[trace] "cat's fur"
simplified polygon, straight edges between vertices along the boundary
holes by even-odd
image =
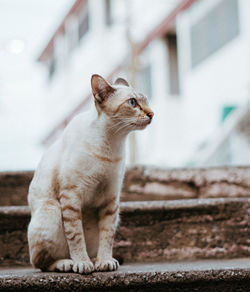
[[[125,142],[126,136],[130,131],[144,128],[150,123],[154,113],[148,106],[144,95],[136,93],[123,78],[119,78],[112,86],[99,75],[93,75],[91,81],[92,90],[95,102],[94,112],[80,114],[71,121],[58,141],[50,147],[43,157],[36,171],[29,189],[28,200],[32,215],[28,230],[28,237],[30,257],[31,262],[34,267],[50,271],[72,271],[82,273],[89,273],[95,270],[102,271],[118,269],[119,263],[112,256],[112,248],[115,231],[118,223],[119,209],[119,197],[124,174]]]

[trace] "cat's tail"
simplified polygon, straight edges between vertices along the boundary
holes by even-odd
[[[31,263],[34,268],[38,268],[44,271],[48,270],[48,269],[51,265],[51,264],[55,262],[55,259],[53,258],[48,250],[48,249],[41,245],[38,245],[34,247],[31,253],[31,260],[30,258]]]
[[[73,265],[73,261],[70,259],[57,259],[57,260],[53,257],[51,255],[48,248],[44,247],[40,244],[34,247],[31,253],[31,263],[34,268],[38,268],[42,270],[43,271],[48,271],[52,272],[55,271],[64,272],[68,272],[72,270]]]
[[[34,268],[38,268],[44,271],[48,269],[53,263],[59,259],[69,258],[69,253],[67,244],[63,229],[61,210],[60,206],[58,201],[54,200],[47,200],[41,202],[39,207],[33,212],[30,223],[28,227],[28,239],[29,247],[30,261]]]

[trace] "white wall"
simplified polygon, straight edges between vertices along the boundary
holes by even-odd
[[[47,112],[48,116],[47,123],[48,133],[67,116],[90,92],[90,78],[92,74],[96,73],[107,76],[113,68],[120,64],[125,57],[126,40],[124,37],[124,25],[115,27],[111,30],[106,29],[104,22],[103,10],[100,7],[100,1],[90,1],[89,10],[90,28],[86,35],[82,39],[79,46],[73,50],[65,63],[54,75],[51,81],[45,81],[47,89]]]
[[[220,125],[221,120],[222,107],[226,105],[242,105],[249,97],[249,80],[250,82],[249,67],[250,62],[249,55],[249,23],[250,9],[246,9],[250,3],[246,0],[239,1],[240,21],[240,35],[210,56],[205,60],[192,69],[190,63],[190,41],[189,37],[190,30],[190,26],[194,20],[202,15],[202,10],[207,11],[205,10],[219,1],[213,0],[208,3],[208,1],[200,1],[192,9],[185,12],[178,17],[177,27],[179,47],[184,48],[180,50],[180,64],[183,104],[185,108],[187,121],[186,142],[185,147],[188,147],[189,156],[196,151],[198,146],[209,138]]]
[[[175,0],[168,3],[160,0],[157,6],[153,1],[143,1],[139,0],[128,3],[125,1],[116,1],[115,11],[119,14],[119,18],[114,26],[108,27],[104,24],[105,20],[103,13],[104,6],[100,4],[99,0],[91,1],[89,7],[90,30],[84,37],[79,47],[72,51],[70,58],[60,70],[55,75],[51,81],[47,83],[47,111],[48,115],[47,126],[49,132],[60,122],[66,117],[71,110],[87,96],[90,91],[90,80],[91,74],[96,73],[106,76],[129,55],[126,32],[126,10],[123,8],[131,8],[131,19],[132,31],[135,41],[145,38],[148,33],[166,16],[168,12],[179,0]],[[154,121],[147,130],[136,133],[137,141],[137,162],[144,163],[145,157],[150,157],[146,163],[155,164],[176,164],[180,159],[180,155],[174,156],[171,153],[177,149],[176,142],[179,139],[181,132],[180,128],[177,132],[175,127],[164,127],[163,125],[171,124],[174,120],[176,127],[180,122],[179,115],[180,114],[178,98],[173,98],[168,96],[168,59],[166,43],[162,40],[156,40],[144,53],[141,57],[142,60],[152,65],[152,72],[153,94],[151,103],[156,112]],[[163,146],[159,152],[159,144]],[[124,75],[123,71],[118,75]],[[176,110],[179,114],[175,115]],[[143,5],[144,9],[140,9]],[[170,156],[166,154],[170,152]]]
[[[180,96],[174,96],[169,94],[169,90],[168,51],[166,43],[163,39],[159,39],[151,43],[151,44],[142,56],[148,60],[152,67],[152,96],[150,101],[150,105],[155,113],[155,114],[152,124],[145,130],[141,132],[139,130],[136,134],[138,151],[137,152],[137,158],[139,163],[144,163],[167,166],[180,166],[185,156],[185,149],[183,149],[183,131],[185,126],[184,117],[184,109],[182,105],[182,100]]]
[[[150,104],[155,113],[153,123],[144,131],[136,132],[137,145],[136,153],[137,163],[143,163],[177,167],[185,165],[195,154],[200,144],[208,140],[220,124],[222,106],[230,104],[242,105],[249,97],[250,59],[250,36],[249,32],[250,22],[250,0],[240,0],[240,35],[193,69],[190,66],[190,44],[189,31],[191,23],[210,7],[214,5],[219,0],[203,1],[198,2],[190,9],[178,16],[177,23],[178,46],[181,92],[180,96],[169,95],[168,49],[164,40],[159,39],[152,42],[139,58],[152,66],[152,96]],[[83,39],[80,46],[74,50],[62,70],[55,74],[51,82],[47,85],[48,93],[47,103],[48,119],[47,127],[48,133],[90,92],[90,75],[96,73],[106,76],[128,55],[128,47],[126,37],[126,17],[125,8],[130,7],[132,11],[133,38],[138,41],[144,39],[149,32],[166,16],[170,8],[180,0],[172,1],[166,5],[166,1],[159,1],[158,5],[153,1],[133,0],[124,6],[124,1],[116,2],[120,21],[110,28],[105,26],[103,12],[98,5],[98,0],[92,1],[89,7],[90,19],[90,30]]]

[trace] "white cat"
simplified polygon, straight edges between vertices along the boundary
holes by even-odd
[[[79,114],[69,123],[60,139],[50,147],[43,157],[36,171],[29,189],[28,200],[31,210],[31,221],[28,228],[28,238],[31,263],[34,267],[49,271],[73,271],[79,273],[89,273],[95,270],[99,271],[116,270],[119,265],[118,261],[112,257],[112,247],[119,216],[119,197],[124,174],[125,154],[125,141],[129,131],[143,129],[152,121],[153,111],[148,107],[146,97],[135,92],[124,79],[118,78],[112,86],[99,75],[93,75],[91,81],[92,90],[96,106],[88,113]]]

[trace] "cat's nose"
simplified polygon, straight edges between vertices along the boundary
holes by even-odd
[[[152,120],[152,119],[154,115],[154,113],[152,112],[148,112],[147,115],[151,120]]]

